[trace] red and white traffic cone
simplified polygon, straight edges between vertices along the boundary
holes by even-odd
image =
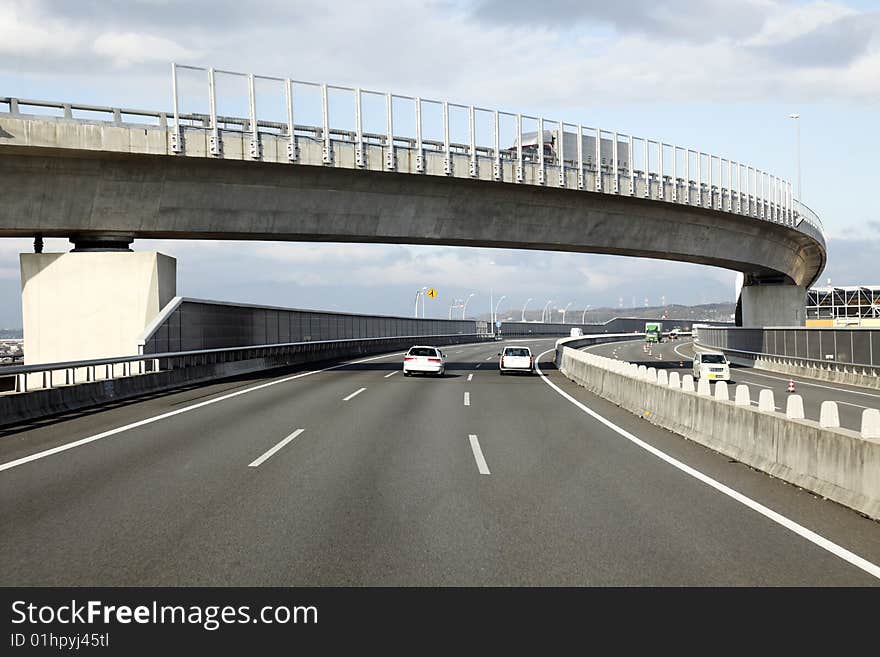
[[[788,388],[787,389],[788,393],[794,393],[795,391],[795,385],[793,379],[790,379],[788,384]]]

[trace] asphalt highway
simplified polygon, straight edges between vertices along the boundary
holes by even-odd
[[[842,384],[733,365],[731,369],[729,396],[733,399],[735,384],[748,384],[753,406],[757,404],[760,389],[769,389],[773,391],[777,410],[784,413],[786,409],[789,379],[795,382],[795,393],[803,398],[805,417],[818,422],[822,401],[837,401],[841,427],[856,431],[860,431],[862,411],[867,408],[880,409],[880,390]],[[640,338],[631,342],[614,343],[594,346],[589,348],[592,353],[673,371],[692,374],[693,344],[690,340],[680,340],[651,345],[650,353],[643,352],[644,340]]]
[[[316,365],[220,382],[0,432],[0,585],[180,586],[201,585],[486,585],[851,586],[880,584],[880,524],[658,428],[574,385],[552,367],[553,340],[522,341],[542,357],[542,375],[498,376],[496,343],[447,347],[447,374],[441,378],[401,376],[401,352],[343,364]]]

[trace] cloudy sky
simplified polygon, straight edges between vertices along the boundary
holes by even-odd
[[[801,113],[803,200],[822,216],[829,238],[829,265],[824,275],[837,284],[880,284],[880,204],[876,195],[880,105],[880,12],[876,0],[822,1],[768,0],[471,0],[431,0],[420,2],[337,0],[333,2],[200,0],[0,0],[0,95],[155,109],[170,109],[169,61],[385,90],[556,118],[657,138],[742,161],[795,180],[794,111]],[[136,250],[160,250],[178,258],[178,292],[191,296],[305,307],[408,314],[416,288],[432,284],[442,295],[428,305],[428,314],[446,317],[452,300],[475,292],[471,308],[488,307],[488,291],[508,296],[502,306],[520,307],[528,299],[574,302],[572,307],[669,302],[692,303],[733,300],[735,273],[701,266],[606,256],[438,247],[273,243],[141,241]],[[0,241],[0,327],[20,325],[17,253],[32,249],[28,239]],[[63,240],[47,240],[46,251],[69,249]]]

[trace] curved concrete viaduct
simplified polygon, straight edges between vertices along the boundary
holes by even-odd
[[[292,165],[280,156],[286,139],[264,135],[260,162],[247,161],[242,133],[224,136],[223,157],[207,154],[205,130],[186,133],[184,153],[172,155],[168,130],[141,126],[86,125],[73,121],[0,116],[0,175],[4,190],[0,211],[0,236],[64,236],[89,247],[102,238],[124,242],[136,238],[285,240],[460,245],[613,254],[694,262],[744,272],[744,325],[803,323],[803,290],[817,279],[825,265],[826,253],[822,233],[807,223],[775,222],[715,208],[719,205],[705,191],[687,205],[656,199],[658,191],[650,186],[642,198],[635,182],[630,194],[593,193],[557,185],[501,184],[483,171],[476,176],[431,175],[429,157],[427,175],[410,175],[384,170],[381,146],[374,166],[357,168],[337,165],[349,155],[349,144],[336,143],[332,166],[303,164],[317,144],[302,138],[298,163]],[[398,149],[396,167],[413,168],[405,149]],[[667,200],[678,195],[663,183]],[[513,175],[513,164],[501,176]]]

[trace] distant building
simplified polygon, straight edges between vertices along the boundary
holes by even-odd
[[[862,285],[860,286],[829,286],[812,288],[808,291],[806,301],[806,325],[813,327],[843,327],[847,326],[880,327],[880,285]]]

